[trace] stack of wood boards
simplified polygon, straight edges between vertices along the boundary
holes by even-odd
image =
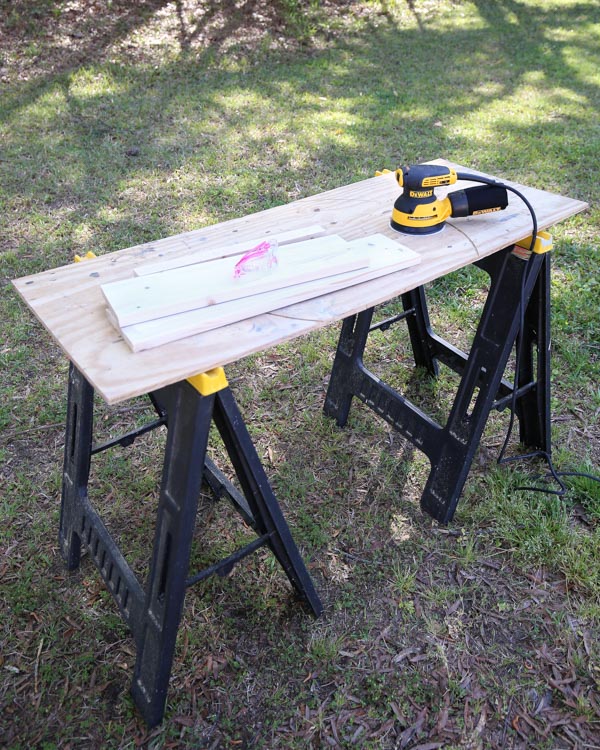
[[[236,268],[255,245],[261,245],[261,241],[246,243],[243,248],[222,248],[211,252],[211,259],[192,263],[185,259],[137,267],[135,277],[102,285],[108,316],[134,352],[144,350],[233,323],[342,289],[417,264],[421,258],[418,254],[380,233],[348,242],[336,235],[289,243],[275,248],[276,263],[270,267],[259,267],[237,277]]]

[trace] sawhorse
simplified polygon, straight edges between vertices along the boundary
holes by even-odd
[[[322,612],[322,606],[275,497],[221,368],[158,390],[149,395],[159,418],[154,422],[101,445],[93,447],[93,388],[74,365],[70,370],[61,513],[59,538],[61,550],[69,569],[78,568],[82,547],[87,550],[119,608],[121,615],[134,637],[137,650],[132,689],[134,700],[147,724],[151,727],[162,721],[177,634],[187,587],[215,573],[225,575],[243,557],[266,545],[272,550],[299,596],[316,617]],[[145,589],[140,583],[88,498],[88,483],[92,455],[116,445],[129,445],[139,435],[161,425],[168,427],[153,549]],[[190,576],[188,571],[198,500],[204,479],[218,497],[226,493],[236,509],[257,534],[255,540],[218,563]],[[207,457],[206,452],[211,422],[216,425],[242,488],[241,494]]]
[[[372,326],[374,307],[344,320],[323,411],[343,426],[347,420],[353,396],[358,397],[429,458],[431,469],[421,499],[421,508],[444,525],[452,519],[490,411],[514,406],[520,425],[520,442],[551,455],[550,420],[550,253],[539,243],[532,254],[527,253],[528,240],[484,258],[474,264],[488,273],[491,285],[468,356],[433,333],[430,324],[423,286],[401,295],[404,313]],[[363,353],[371,330],[387,327],[401,318],[407,322],[415,364],[434,376],[438,375],[438,362],[444,363],[462,376],[446,425],[440,425],[407,399],[367,370],[363,362]],[[502,378],[515,340],[520,353],[515,387]]]

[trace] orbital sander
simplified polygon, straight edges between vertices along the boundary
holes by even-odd
[[[401,232],[416,235],[432,234],[442,230],[447,219],[451,217],[463,217],[499,211],[505,209],[508,204],[507,188],[500,183],[474,174],[458,172],[451,168],[439,165],[419,164],[395,169],[395,177],[403,191],[394,204],[391,221],[391,228]],[[484,184],[452,192],[442,199],[435,196],[435,188],[454,184],[458,180],[467,180]]]

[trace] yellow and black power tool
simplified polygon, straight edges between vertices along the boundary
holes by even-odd
[[[442,165],[419,164],[400,168],[395,171],[396,180],[404,190],[394,203],[390,227],[398,231],[410,234],[423,235],[441,231],[447,219],[451,217],[462,217],[504,210],[508,204],[507,188],[500,183],[474,174],[459,172]],[[484,184],[452,192],[443,198],[437,198],[434,191],[436,187],[451,185],[460,179],[478,182]]]

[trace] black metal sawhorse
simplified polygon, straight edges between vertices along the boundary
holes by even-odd
[[[137,653],[132,688],[133,699],[150,728],[159,723],[163,717],[176,640],[187,587],[215,573],[226,575],[240,559],[266,544],[280,563],[297,593],[316,617],[322,612],[322,606],[275,497],[221,368],[155,391],[149,395],[159,417],[154,422],[100,446],[93,447],[93,388],[75,366],[70,365],[69,388],[59,543],[68,568],[78,568],[82,549],[86,549],[102,576],[135,640]],[[146,586],[142,586],[88,498],[88,483],[92,455],[118,444],[127,446],[140,434],[163,424],[168,427],[153,549]],[[252,542],[218,563],[190,577],[188,570],[199,496],[203,479],[217,495],[227,494],[236,509],[258,535]],[[212,421],[217,426],[243,492],[241,494],[206,456],[209,431]]]
[[[419,287],[400,296],[404,312],[392,319],[371,326],[374,308],[344,319],[323,411],[343,426],[347,420],[353,396],[357,397],[383,418],[405,438],[428,456],[432,467],[421,498],[421,508],[443,524],[451,521],[491,409],[513,408],[520,423],[520,442],[551,455],[550,420],[550,253],[528,253],[518,244],[474,262],[490,276],[490,290],[468,355],[433,333],[430,326],[424,289]],[[439,424],[368,370],[363,364],[363,355],[369,332],[403,318],[407,322],[415,363],[433,376],[437,375],[439,361],[459,373],[461,380],[445,426]],[[515,341],[519,354],[514,386],[502,379]]]

